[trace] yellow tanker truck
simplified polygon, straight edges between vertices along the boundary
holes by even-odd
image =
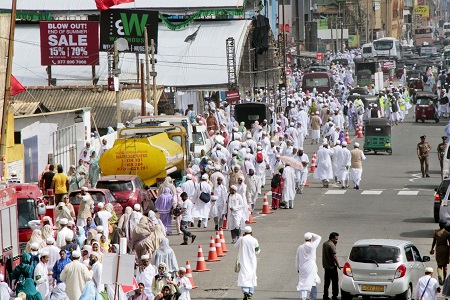
[[[104,152],[100,159],[99,164],[103,176],[112,175],[138,175],[148,186],[152,186],[156,184],[158,180],[162,180],[169,175],[173,177],[181,177],[186,169],[189,157],[189,148],[186,130],[180,126],[150,126],[148,127],[125,128],[119,131],[118,139],[114,143],[112,148]]]

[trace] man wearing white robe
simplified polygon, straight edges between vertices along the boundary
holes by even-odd
[[[255,170],[257,177],[258,175],[261,181],[261,187],[264,187],[266,182],[266,170],[269,163],[268,155],[261,149],[264,149],[260,146],[258,146],[257,149],[257,153],[255,154],[255,158],[256,158],[257,155],[262,155],[263,159],[263,161],[261,162],[257,162],[256,159],[255,160],[255,166],[256,170]]]
[[[98,293],[103,292],[105,288],[103,283],[101,283],[101,279],[103,266],[102,265],[99,261],[99,254],[96,252],[92,252],[91,251],[89,264],[91,265],[92,269],[91,268],[92,274],[92,279],[96,287],[97,294]]]
[[[310,291],[310,300],[315,300],[317,295],[317,289],[316,285],[320,283],[320,279],[318,275],[318,268],[316,262],[316,250],[319,245],[321,240],[321,236],[313,233],[308,232],[304,234],[305,243],[298,247],[295,262],[296,268],[299,275],[299,281],[297,286],[297,290],[301,293],[300,297],[302,300],[306,300],[307,296],[307,292]]]
[[[341,188],[343,189],[348,187],[349,171],[349,170],[351,163],[351,154],[349,150],[347,148],[347,144],[344,140],[344,142],[342,142],[342,148],[340,152],[336,157],[336,161],[338,166],[338,179],[341,183]]]
[[[305,129],[303,133],[305,138],[308,134],[307,128],[308,122],[308,115],[307,113],[301,105],[299,109],[299,112],[297,117],[297,121],[301,123],[303,128]]]
[[[62,218],[59,222],[61,228],[60,229],[57,234],[56,242],[56,246],[58,247],[62,247],[66,245],[66,238],[65,240],[66,235],[71,234],[73,234],[72,230],[67,227],[68,221],[68,219],[66,218]]]
[[[351,158],[350,175],[354,184],[354,189],[360,190],[359,189],[359,187],[361,179],[363,169],[362,168],[362,161],[366,159],[366,158],[362,150],[359,149],[359,143],[355,143],[354,145],[354,149],[350,151],[351,153]]]
[[[211,185],[208,182],[208,176],[206,173],[202,175],[202,181],[197,185],[198,189],[197,191],[198,199],[196,199],[192,212],[193,218],[199,219],[197,226],[200,227],[202,223],[204,228],[207,228],[209,215],[211,206],[211,200],[207,203],[203,202],[200,198],[201,193],[205,193],[211,195],[212,189]]]
[[[5,279],[3,274],[0,274],[0,299],[9,299],[14,295],[15,295],[6,282],[4,282],[4,278]]]
[[[187,193],[189,199],[194,203],[196,199],[195,200],[196,194],[196,188],[195,184],[192,180],[192,176],[191,174],[187,174],[186,177],[186,181],[181,185],[183,192]]]
[[[50,292],[49,287],[49,272],[47,266],[47,264],[49,260],[49,253],[47,252],[41,252],[40,261],[36,266],[34,270],[34,278],[33,276],[36,286],[36,290],[41,294],[42,298],[46,299],[45,298],[48,294]]]
[[[232,239],[232,244],[236,243],[237,238],[240,236],[241,228],[245,223],[244,214],[245,205],[242,196],[237,193],[237,186],[233,184],[230,188],[230,193],[227,198],[228,198],[228,210],[223,212],[227,214],[227,229],[230,230]]]
[[[139,283],[143,283],[145,288],[144,293],[152,300],[154,299],[154,296],[152,292],[153,281],[156,274],[156,270],[154,266],[150,264],[150,256],[148,255],[142,255],[141,258],[142,265],[137,269],[136,277],[136,281]]]
[[[215,205],[214,206],[212,210],[212,215],[214,220],[215,226],[215,230],[217,230],[221,227],[223,227],[223,213],[226,207],[226,203],[228,194],[227,189],[221,177],[217,178],[217,183],[213,190],[214,197],[216,197]]]
[[[254,206],[258,197],[261,193],[261,181],[259,176],[255,175],[255,171],[254,169],[250,169],[247,178],[245,179],[245,183],[247,187],[246,193],[246,197],[247,201],[250,206],[252,213],[254,209]]]
[[[332,167],[335,181],[339,181],[338,176],[339,171],[338,162],[338,157],[339,157],[342,150],[342,148],[340,144],[340,140],[336,140],[335,146],[333,148],[333,152]]]
[[[333,178],[332,162],[331,159],[333,154],[332,150],[328,148],[328,142],[324,139],[321,148],[317,152],[317,159],[316,161],[317,167],[313,174],[315,179],[319,179],[323,182],[323,187],[328,188],[329,180]]]
[[[282,202],[284,202],[285,206],[285,208],[293,209],[295,196],[295,172],[294,168],[291,167],[289,163],[288,164],[287,162],[282,175],[284,182],[284,184],[282,192]]]
[[[46,240],[46,244],[48,245],[41,250],[43,252],[48,252],[49,254],[49,260],[47,264],[47,268],[49,272],[53,270],[52,269],[57,260],[60,258],[59,251],[60,253],[60,248],[54,245],[55,241],[56,240],[52,237],[48,237]]]
[[[235,245],[235,249],[239,249],[239,253],[238,257],[240,264],[240,268],[238,276],[238,286],[240,286],[244,295],[244,299],[252,299],[254,292],[254,287],[257,286],[257,278],[256,274],[257,268],[257,260],[256,255],[260,254],[260,249],[258,241],[252,235],[252,229],[250,226],[246,226],[244,230],[244,236],[238,239]]]
[[[299,147],[298,154],[294,157],[302,164],[303,168],[302,170],[297,169],[295,170],[296,176],[296,191],[300,194],[304,193],[303,192],[304,187],[306,184],[308,174],[308,170],[309,158],[307,154],[304,151],[303,147]]]
[[[86,284],[86,282],[92,279],[92,274],[88,269],[86,265],[79,261],[81,254],[78,250],[72,252],[72,262],[66,265],[61,273],[60,277],[61,281],[66,282],[66,294],[70,300],[79,300],[82,293],[82,290]]]

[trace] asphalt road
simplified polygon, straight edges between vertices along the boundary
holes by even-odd
[[[438,227],[433,220],[433,190],[440,182],[439,167],[436,150],[437,145],[440,141],[447,119],[437,124],[431,121],[424,123],[414,123],[410,109],[406,122],[392,128],[393,144],[393,155],[381,154],[375,155],[369,154],[363,164],[361,190],[348,189],[344,190],[332,186],[328,189],[324,189],[319,181],[309,177],[309,185],[302,195],[297,195],[294,210],[278,210],[270,215],[256,215],[253,227],[254,237],[258,239],[261,249],[258,261],[258,285],[255,289],[254,299],[300,299],[299,294],[296,290],[298,279],[294,259],[297,248],[301,243],[305,232],[310,231],[321,235],[323,242],[327,240],[330,232],[335,231],[341,235],[337,247],[339,262],[343,265],[355,240],[367,238],[384,238],[409,240],[415,243],[422,255],[428,255],[431,246],[433,230]],[[237,274],[233,272],[237,251],[230,243],[230,232],[224,232],[229,252],[220,262],[207,263],[207,267],[212,271],[193,274],[195,283],[199,288],[191,292],[191,299],[243,299],[242,294],[237,284]],[[203,246],[204,256],[208,256],[209,238],[213,233],[212,219],[208,229],[192,229],[198,237],[194,244],[186,246],[178,246],[183,241],[181,236],[171,236],[170,241],[180,265],[184,265],[186,260],[190,260],[192,268],[195,269],[198,244]],[[421,134],[426,134],[432,149],[430,160],[430,178],[421,178],[420,168],[416,152],[416,147]],[[310,145],[310,138],[305,143],[305,152],[311,157],[313,152],[317,150],[317,145]],[[321,245],[317,254],[319,274],[323,282]],[[322,299],[324,285],[320,283],[318,299]],[[351,131],[350,138],[363,144],[362,139],[357,139]],[[260,211],[262,207],[262,196],[255,210]],[[433,256],[428,265],[436,268],[435,260]]]

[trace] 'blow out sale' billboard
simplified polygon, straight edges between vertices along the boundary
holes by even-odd
[[[41,65],[47,66],[52,65],[99,65],[99,45],[98,36],[99,26],[98,22],[86,21],[40,21],[40,28],[41,54]]]

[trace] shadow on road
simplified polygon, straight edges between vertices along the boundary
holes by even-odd
[[[434,190],[434,188],[437,188],[439,184],[437,183],[435,184],[428,184],[422,185],[416,184],[410,185],[408,184],[404,186],[410,189],[429,189]]]
[[[421,218],[416,218],[404,219],[403,222],[408,223],[434,223],[434,219],[430,217],[419,217]]]
[[[432,238],[434,233],[434,230],[415,230],[417,231],[405,232],[401,233],[400,235],[401,237],[412,238]]]

